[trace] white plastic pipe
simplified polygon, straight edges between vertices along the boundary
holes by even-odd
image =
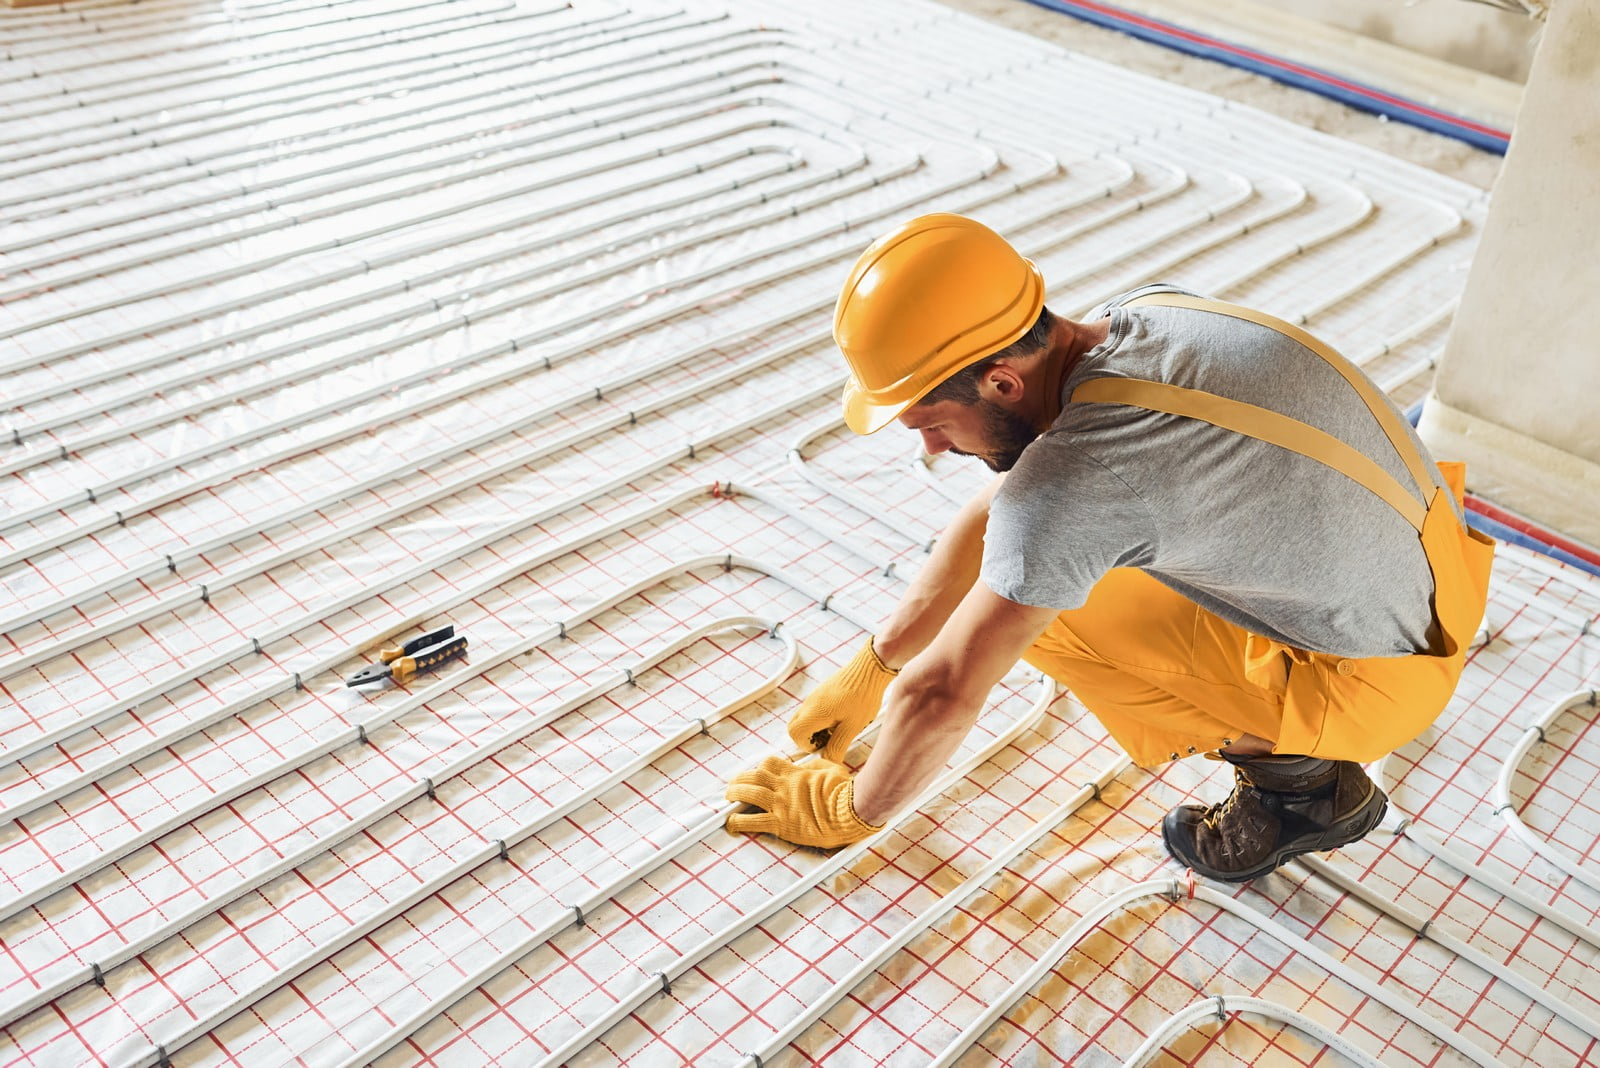
[[[621,121],[625,116],[576,123],[523,136],[488,140],[489,135],[538,122],[542,115],[462,130],[320,169],[320,173],[275,176],[266,190],[250,187],[167,201],[157,210],[142,209],[120,216],[96,217],[75,226],[37,233],[11,242],[8,252],[48,245],[56,246],[49,253],[13,266],[17,272],[37,272],[44,267],[265,213],[279,213],[300,201],[321,200],[335,193],[360,189],[527,148],[596,128],[602,131],[587,141],[564,145],[556,152],[531,152],[504,163],[459,171],[451,181],[468,181],[513,166],[528,166],[665,128],[689,120],[629,126]],[[388,189],[381,194],[321,206],[294,219],[325,218],[434,189],[433,181],[426,180],[413,186]],[[273,222],[234,232],[244,238],[297,224],[293,222]],[[128,233],[114,231],[174,213],[183,213],[185,217]],[[416,164],[421,155],[470,141],[477,141],[466,150],[429,157],[422,168]],[[365,169],[386,161],[399,161],[402,165],[380,173],[365,173]],[[203,212],[198,209],[246,197],[256,200]],[[95,241],[73,245],[60,243],[89,234],[106,234]],[[659,107],[638,109],[643,115],[660,111]],[[338,176],[305,188],[303,183]]]
[[[297,147],[266,157],[257,148],[237,147],[208,154],[188,154],[181,165],[154,165],[143,172],[144,179],[136,189],[104,190],[99,197],[92,195],[71,202],[62,198],[73,190],[57,188],[42,196],[20,198],[22,203],[39,202],[23,219],[54,216],[80,206],[99,204],[111,199],[124,200],[133,197],[147,197],[151,192],[243,170],[252,170],[268,159],[276,165],[288,159],[330,151],[439,125],[441,120],[453,122],[514,107],[529,108],[561,93],[528,92],[512,95],[525,86],[479,89],[443,100],[435,100],[421,108],[405,109],[410,114],[436,112],[470,101],[488,99],[492,102],[422,120],[400,123],[395,114],[376,118],[358,133],[329,141],[312,134],[296,139]],[[155,201],[146,205],[146,213],[110,219],[103,223],[87,221],[75,231],[58,231],[62,237],[95,229],[102,225],[115,225],[174,211],[190,209],[260,191],[267,186],[257,183],[176,202]],[[595,22],[564,26],[560,30],[577,30],[569,36],[539,35],[533,39],[538,48],[617,32],[623,28],[637,30],[644,25],[671,19],[667,14],[651,19],[642,19],[617,25],[605,25],[617,16],[608,16]],[[298,181],[339,172],[335,165],[295,175],[291,180]],[[123,171],[108,179],[107,186],[113,186],[139,176],[140,172]],[[92,118],[82,123],[82,129],[103,129],[108,119]],[[308,80],[320,83],[319,93],[331,92],[325,76]],[[166,106],[157,110],[156,114],[169,113],[182,105],[166,101]],[[383,69],[391,77],[404,76],[386,64]],[[226,164],[220,160],[239,156],[252,157]],[[275,121],[299,115],[294,114],[270,116]],[[242,105],[233,104],[228,113],[246,109]],[[526,50],[530,45],[525,38],[516,46]],[[29,245],[40,243],[38,238],[28,238]],[[153,175],[164,175],[160,181],[150,181]],[[173,170],[193,172],[173,176]],[[457,74],[466,74],[457,62]],[[211,111],[206,118],[215,118],[217,112]],[[631,39],[624,36],[607,41]],[[109,119],[114,123],[130,119]],[[248,105],[252,110],[263,105]],[[0,206],[9,206],[9,202],[0,202]]]
[[[1537,983],[1489,957],[1463,940],[1436,926],[1437,916],[1424,919],[1393,900],[1369,888],[1326,861],[1307,855],[1296,859],[1298,863],[1337,886],[1343,891],[1399,922],[1411,930],[1417,939],[1428,939],[1571,1024],[1594,1039],[1600,1040],[1600,1022],[1587,1013],[1548,993]]]
[[[1295,1027],[1363,1068],[1384,1068],[1382,1063],[1343,1036],[1303,1014],[1274,1002],[1251,996],[1235,994],[1215,994],[1180,1011],[1151,1033],[1147,1038],[1123,1064],[1123,1068],[1142,1068],[1154,1058],[1166,1044],[1201,1022],[1214,1017],[1221,1023],[1225,1023],[1229,1012],[1237,1014],[1248,1013]]]
[[[0,755],[0,763],[18,761],[52,746],[89,727],[110,720],[222,666],[258,653],[261,649],[331,615],[366,600],[387,589],[414,581],[470,550],[471,546],[452,546],[436,557],[425,558],[411,567],[385,573],[384,578],[348,584],[339,593],[318,600],[309,612],[283,621],[235,646],[161,677],[131,697],[125,697],[43,735],[18,744]],[[778,416],[796,405],[836,392],[842,385],[842,377],[804,395],[790,398],[732,427],[722,427],[680,449],[667,451],[618,477],[609,479],[557,504],[555,514],[560,514],[585,500],[595,499],[637,479],[663,469],[686,458],[692,459],[696,448],[735,435]],[[349,530],[336,530],[326,537],[330,545],[349,536]],[[501,465],[509,471],[530,461],[523,456],[520,463],[507,462]],[[625,426],[626,418],[611,421]],[[210,598],[203,587],[201,600]],[[573,434],[582,441],[581,430]],[[439,492],[438,499],[449,495]],[[522,519],[512,521],[522,526]]]
[[[78,536],[101,529],[105,529],[116,524],[125,523],[127,517],[125,512],[119,510],[111,515],[107,516],[98,521],[91,521],[91,523],[56,537],[52,539],[47,539],[41,544],[30,545],[26,550],[20,550],[7,556],[0,556],[0,570],[21,562],[25,552],[29,555],[33,555],[44,548],[51,548],[66,544]],[[806,240],[790,241],[789,246],[801,246],[811,240],[815,240],[819,237],[826,237],[827,233],[838,232],[849,229],[854,222],[845,222],[845,224],[840,224],[836,225],[823,235],[810,235]],[[1000,195],[1000,193],[986,192],[971,198],[968,207],[979,205]],[[1054,164],[1039,173],[1031,174],[1026,177],[1026,181],[1039,181],[1051,173],[1054,173]],[[814,257],[814,262],[827,262],[837,258],[841,253],[830,253],[823,256]],[[470,484],[470,481],[481,480],[487,476],[486,473],[478,472],[471,475],[467,476],[466,481],[462,481],[462,484]],[[745,258],[753,262],[770,253],[771,249],[766,249],[761,253]],[[964,179],[957,179],[957,181],[949,182],[950,189],[954,189],[964,184],[971,184]],[[170,492],[174,494],[174,498],[184,496],[190,491],[186,488],[180,488]],[[409,462],[405,469],[410,471],[414,464],[414,457],[408,457]],[[411,502],[411,507],[421,507],[421,504],[426,504],[426,498],[420,502]],[[1021,181],[1013,183],[1013,190],[1021,188]],[[707,270],[706,277],[716,274],[718,270]],[[377,479],[375,484],[380,484],[385,479],[380,476],[373,476]],[[798,267],[791,267],[781,273],[792,273]],[[819,336],[818,342],[826,342],[826,336]],[[280,518],[291,518],[299,513],[291,513],[291,515],[285,516],[280,516]],[[513,351],[517,346],[517,341],[510,342]],[[350,492],[350,488],[345,488],[341,490],[346,494]],[[309,513],[302,504],[301,513]],[[888,207],[888,211],[894,211],[895,207],[900,205]],[[926,195],[926,190],[923,190],[922,195]],[[325,507],[325,505],[317,505],[317,507]],[[166,500],[160,500],[164,505]],[[168,563],[168,568],[171,568],[171,563]],[[541,331],[541,333],[547,333],[547,331]],[[315,510],[315,508],[310,508],[310,510]],[[219,539],[213,539],[214,542]],[[589,313],[593,313],[591,309]],[[225,538],[228,536],[220,536]],[[1,672],[0,676],[4,676]]]
[[[699,627],[623,669],[617,669],[578,694],[528,720],[500,731],[459,757],[426,769],[411,786],[357,817],[322,830],[299,848],[280,857],[275,863],[203,901],[136,940],[125,943],[107,955],[83,963],[64,976],[37,989],[21,1001],[0,1007],[0,1027],[5,1027],[90,981],[102,985],[115,982],[114,969],[152,950],[191,925],[316,858],[504,748],[553,723],[562,716],[620,687],[633,685],[637,677],[709,635],[752,626],[776,632],[779,625],[750,615],[721,618]],[[496,654],[480,664],[475,654],[473,667],[407,699],[391,719],[413,710],[543,643],[536,640]],[[789,636],[780,635],[785,643],[785,658],[759,689],[746,694],[731,708],[754,701],[778,686],[798,664],[798,650]],[[364,722],[357,738],[371,735]]]
[[[26,144],[32,139],[59,137],[79,131],[100,130],[106,132],[106,141],[146,132],[137,123],[150,123],[150,128],[168,134],[192,123],[212,122],[220,118],[311,99],[338,91],[371,90],[382,83],[381,71],[395,78],[404,78],[413,91],[431,86],[412,81],[424,70],[441,70],[444,66],[426,67],[421,70],[407,69],[419,59],[405,59],[391,51],[384,61],[335,73],[303,60],[294,67],[299,76],[256,87],[224,102],[208,101],[204,95],[175,100],[171,88],[160,89],[157,104],[139,104],[140,93],[92,103],[79,94],[84,104],[77,109],[85,113],[82,122],[51,123],[50,131],[15,137],[12,144]],[[430,50],[429,61],[436,61],[439,53],[454,55],[454,65],[464,77],[482,77],[482,72],[472,69],[472,54],[506,47],[506,38],[513,38],[523,50],[561,45],[588,37],[595,37],[679,18],[683,13],[664,13],[624,20],[624,11],[609,11],[545,27],[535,21],[564,11],[548,10],[541,13],[525,14],[516,20],[530,25],[533,34],[524,35],[510,34],[506,22],[499,22],[494,29],[499,30],[488,42],[477,42],[449,50]],[[253,152],[249,147],[235,147],[206,155],[186,155],[186,166],[211,162],[219,158]],[[49,150],[78,149],[95,143],[86,137],[75,141],[58,141]],[[37,193],[37,200],[53,200],[64,192],[74,192],[80,186]],[[315,90],[294,94],[268,95],[298,85],[315,85]],[[235,126],[204,126],[197,136],[210,136]],[[305,112],[264,116],[275,122],[286,117],[298,117]],[[128,172],[107,176],[113,182],[125,181]],[[95,114],[105,107],[115,107],[115,114]],[[16,119],[0,117],[0,129]],[[198,110],[198,117],[186,117],[186,109]],[[170,168],[159,164],[145,173]],[[164,114],[169,118],[163,129],[159,119]],[[345,82],[351,77],[364,78],[359,82]],[[431,107],[443,107],[443,102],[435,102]],[[389,114],[378,125],[391,121]],[[23,154],[5,158],[26,158]]]
[[[782,677],[769,678],[755,691],[702,717],[686,717],[683,725],[650,750],[640,754],[572,798],[512,828],[490,838],[479,849],[419,883],[409,893],[282,966],[227,1003],[129,1063],[140,1066],[157,1064],[278,988],[375,931],[481,865],[496,859],[503,859],[509,849],[553,825],[700,734],[732,712],[776,688]]]
[[[336,80],[366,68],[340,68],[337,61],[375,49],[388,49],[384,64],[401,77],[410,75],[409,65],[446,55],[466,55],[503,42],[506,32],[520,23],[530,23],[538,36],[537,20],[570,13],[565,6],[526,11],[517,15],[477,21],[454,19],[443,28],[429,27],[414,35],[390,34],[368,45],[297,50],[296,58],[284,61],[262,60],[200,68],[215,71],[184,78],[184,70],[166,66],[144,73],[130,73],[119,82],[90,83],[75,79],[77,85],[3,98],[7,121],[25,121],[105,107],[138,104],[146,109],[127,113],[131,116],[147,115],[161,107],[145,103],[146,99],[217,82],[233,83],[256,75],[261,85],[245,93],[250,96],[311,81],[318,75]],[[487,30],[495,39],[489,44],[469,44],[452,48],[440,43],[457,35],[480,34]],[[316,75],[275,80],[268,72],[285,69],[303,75],[308,69]],[[82,191],[87,183],[65,186],[63,192]],[[187,105],[206,99],[202,96],[178,102]],[[47,190],[34,195],[39,198],[49,198]],[[115,182],[125,176],[106,176]],[[423,68],[424,74],[438,68]]]
[[[295,508],[274,515],[275,526],[318,512],[364,490],[404,476],[412,471],[463,453],[476,446],[494,440],[530,420],[524,418],[508,426],[490,428],[463,442],[446,445],[425,456],[408,455],[396,467],[380,470],[358,484],[342,486],[321,498],[302,500]],[[127,509],[123,509],[0,556],[0,573],[36,557],[41,552],[62,547],[95,532],[126,523],[129,518],[197,492],[204,488],[189,482]],[[684,399],[692,399],[697,390],[692,386],[675,391],[670,400],[659,399],[626,414],[626,418],[612,417],[600,427],[590,426],[587,433],[576,431],[561,438],[568,445],[600,434],[605,429],[635,422],[638,414],[663,408]],[[198,557],[242,536],[243,532],[233,531],[218,535],[198,545],[190,545],[176,553],[162,554],[166,568],[175,571],[179,561]],[[397,505],[380,517],[367,520],[365,528],[347,528],[347,534],[386,522],[435,499],[450,495],[440,488],[427,497]],[[744,365],[744,373],[774,361],[791,351],[821,342],[826,338],[806,339]],[[450,494],[494,475],[480,471],[461,476],[449,484]],[[712,278],[730,268],[727,263],[722,263],[680,280],[680,284]],[[488,353],[499,354],[516,351],[520,343],[518,339],[489,346]],[[107,590],[131,580],[129,574],[100,580],[99,586]],[[738,263],[758,263],[773,251],[769,249],[741,257]],[[813,258],[808,264],[836,260],[841,251],[830,251]],[[511,462],[493,470],[496,474],[522,466],[533,457],[525,457],[522,463]],[[249,461],[235,468],[229,477],[257,468],[255,461]],[[538,333],[542,338],[568,324],[564,323],[544,326]],[[453,328],[471,320],[464,315],[457,321],[437,326],[434,330]],[[572,321],[585,320],[597,311],[591,308],[574,314]],[[19,669],[13,665],[0,669],[0,678],[8,677]],[[778,269],[778,276],[796,272],[801,266],[792,265]],[[627,307],[630,298],[613,303],[612,311]],[[837,225],[821,235],[807,235],[814,238],[828,237],[839,229]],[[588,350],[586,344],[569,350],[569,355]],[[358,428],[338,432],[341,438],[357,433]],[[540,456],[555,450],[546,445],[541,448]],[[248,533],[257,534],[261,528],[253,523]],[[85,596],[82,590],[70,594],[76,599]],[[540,418],[552,413],[540,409],[536,414]],[[789,243],[797,247],[808,242],[801,240]],[[35,658],[39,654],[30,654],[30,662],[39,662]],[[297,455],[303,450],[294,446],[292,454]],[[297,556],[312,550],[303,547]],[[348,398],[341,398],[336,404],[343,404]],[[965,184],[964,178],[955,184]]]
[[[420,17],[416,20],[391,27],[363,27],[366,31],[341,36],[308,45],[304,43],[290,43],[276,49],[182,61],[173,60],[163,64],[166,73],[193,71],[219,67],[241,60],[259,59],[305,51],[309,48],[325,48],[330,45],[348,48],[372,47],[386,43],[385,39],[419,28],[435,29],[439,24],[469,20],[490,21],[484,16],[516,17],[505,14],[516,10],[515,5],[503,4],[483,10],[439,13],[435,4],[433,18]],[[46,74],[58,78],[63,75],[104,69],[103,65],[90,58],[77,63],[31,63],[19,59],[18,66],[27,77],[38,77]],[[419,10],[427,11],[428,4],[394,10],[394,14],[405,14]],[[160,58],[159,51],[146,56],[123,56],[123,60],[142,58]],[[90,83],[97,87],[108,83]],[[374,17],[389,13],[380,11]]]
[[[1099,799],[1102,791],[1120,774],[1134,765],[1124,756],[1103,768],[1066,801],[1035,823],[955,888],[945,894],[909,921],[892,937],[863,959],[828,990],[809,1000],[808,1008],[744,1057],[759,1068],[771,1061],[859,985],[888,963],[890,959],[914,939],[937,924],[1067,818],[1089,801]]]
[[[841,850],[796,881],[790,888],[769,898],[764,904],[710,935],[657,972],[656,976],[617,998],[611,1009],[537,1062],[539,1068],[553,1068],[567,1062],[656,995],[670,992],[671,983],[739,936],[766,921],[819,884],[846,869],[895,832],[898,826],[1037,724],[1057,694],[1054,681],[1043,678],[1040,699],[1001,734],[953,768],[947,770],[873,836]]]
[[[1208,887],[1189,887],[1189,898],[1206,902],[1233,915],[1356,990],[1423,1029],[1482,1068],[1503,1068],[1492,1055],[1422,1010],[1400,998],[1256,910]],[[1140,900],[1155,896],[1167,896],[1174,904],[1181,900],[1184,884],[1178,879],[1136,883],[1115,893],[1084,914],[1070,929],[932,1061],[929,1068],[949,1068],[1027,993],[1050,973],[1076,944],[1095,931],[1108,918]]]
[[[1593,710],[1600,702],[1600,691],[1588,690],[1577,692],[1555,702],[1541,717],[1528,727],[1503,762],[1492,793],[1494,812],[1502,818],[1513,835],[1533,852],[1592,891],[1600,894],[1600,873],[1587,868],[1566,850],[1535,834],[1521,818],[1511,792],[1512,781],[1522,763],[1535,744],[1546,740],[1546,731],[1559,717],[1571,710],[1584,705]]]

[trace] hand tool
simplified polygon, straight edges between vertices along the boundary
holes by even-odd
[[[380,659],[348,677],[346,687],[354,687],[388,678],[399,684],[404,684],[417,672],[430,669],[445,661],[464,655],[467,647],[466,636],[456,637],[453,625],[449,625],[394,647],[385,647],[380,650]]]

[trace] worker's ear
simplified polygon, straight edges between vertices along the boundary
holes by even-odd
[[[985,369],[976,383],[980,398],[1004,406],[1012,406],[1018,403],[1026,393],[1025,381],[1015,366],[1008,360],[1002,360]]]

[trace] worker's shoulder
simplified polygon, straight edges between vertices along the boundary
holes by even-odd
[[[1141,297],[1168,293],[1203,299],[1208,299],[1204,295],[1171,283],[1155,282],[1143,285],[1117,295],[1095,307],[1088,316],[1088,321],[1093,321],[1109,315],[1114,308],[1121,308]]]

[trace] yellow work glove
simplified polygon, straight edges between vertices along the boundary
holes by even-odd
[[[875,651],[870,636],[854,658],[817,687],[801,704],[788,723],[788,735],[801,750],[820,750],[824,759],[840,763],[856,737],[877,715],[886,690],[898,672],[885,666]]]
[[[861,821],[853,806],[853,776],[846,767],[823,759],[797,764],[782,756],[769,756],[756,767],[734,777],[725,793],[726,799],[764,809],[758,813],[737,813],[727,816],[726,829],[734,833],[770,833],[795,844],[827,848],[840,846],[863,840],[882,828]]]

